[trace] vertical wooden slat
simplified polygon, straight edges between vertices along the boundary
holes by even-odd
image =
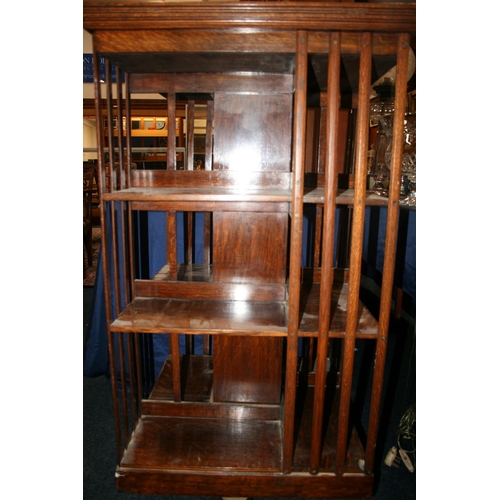
[[[120,266],[120,247],[124,250],[125,244],[123,209],[123,204],[119,202],[111,202],[111,223],[111,249],[113,276],[113,288],[115,300],[115,314],[118,316],[124,306],[124,295],[126,291],[126,286],[121,286],[126,275],[125,266],[126,257],[122,251],[122,266]],[[108,138],[110,190],[114,191],[121,188],[121,171],[123,163],[123,156],[121,132],[117,117],[118,155],[119,160],[115,171],[115,160],[113,114],[113,90],[110,61],[106,59],[106,79],[108,123]],[[125,442],[129,442],[130,434],[127,381],[127,372],[125,358],[123,334],[117,334],[117,350],[119,371],[121,382],[121,398],[123,429],[123,435]],[[117,107],[121,107],[121,77],[117,74],[116,94],[117,98]]]
[[[177,235],[176,212],[174,211],[169,211],[166,213],[167,221],[167,262],[170,267],[170,274],[174,279],[177,275]]]
[[[187,126],[186,137],[187,135],[186,148],[187,158],[186,162],[187,170],[193,170],[194,164],[194,138],[195,100],[188,100],[187,109],[187,116],[186,120]],[[193,264],[193,212],[185,212],[185,228],[186,228],[184,236],[185,246],[185,264]]]
[[[206,125],[205,148],[205,170],[212,170],[213,140],[214,103],[214,100],[208,100],[206,110]],[[210,264],[211,258],[211,238],[212,216],[211,212],[204,212],[204,264]]]
[[[110,248],[111,265],[113,272],[113,282],[115,313],[117,316],[121,309],[121,300],[120,275],[118,251],[118,235],[116,215],[118,208],[116,202],[111,202],[110,206],[111,236],[111,250]],[[114,148],[113,115],[112,102],[113,98],[111,68],[110,60],[106,59],[105,69],[106,73],[107,106],[108,122],[108,141],[109,177],[110,175],[109,188],[110,192],[116,190],[116,178],[114,174]]]
[[[384,259],[378,330],[375,357],[376,361],[374,371],[367,437],[367,448],[365,462],[365,472],[369,473],[373,472],[375,448],[383,384],[383,380],[392,297],[397,241],[397,232],[399,212],[399,196],[404,133],[404,122],[409,44],[409,35],[401,34],[399,38],[396,73],[395,106],[393,121],[393,134],[388,208]]]
[[[104,123],[101,96],[100,69],[99,65],[94,64],[94,90],[98,155],[99,197],[101,201],[103,194],[106,190],[105,175],[104,163],[105,165],[104,142]],[[104,279],[104,296],[105,302],[106,324],[109,325],[112,320],[111,289],[110,275],[108,261],[108,242],[105,236],[107,233],[107,203],[101,202],[100,220],[103,237],[101,241],[101,254]],[[113,407],[115,423],[117,462],[119,462],[122,452],[122,439],[118,392],[116,376],[116,368],[113,335],[107,328],[107,338],[110,367],[112,395],[113,399]],[[99,61],[99,54],[93,49],[93,61]]]
[[[299,313],[301,278],[301,254],[302,232],[304,167],[305,159],[306,115],[308,40],[307,31],[297,31],[296,57],[295,87],[293,130],[293,156],[292,160],[293,170],[291,214],[290,265],[288,327],[285,392],[283,439],[283,470],[286,474],[291,472],[293,457],[295,406],[297,375],[297,358]]]
[[[314,245],[314,250],[313,267],[320,267],[321,255],[321,246],[322,240],[321,235],[323,224],[323,205],[318,204],[316,207],[315,228]]]
[[[335,468],[337,474],[342,475],[345,470],[346,453],[349,425],[349,416],[356,330],[358,322],[359,292],[361,273],[362,247],[363,241],[365,202],[367,158],[369,123],[369,99],[371,72],[372,37],[370,33],[363,33],[360,37],[359,102],[356,137],[355,176],[353,211],[352,236],[350,256],[349,286],[346,319],[346,330],[343,350],[338,435]]]
[[[179,154],[178,158],[182,163],[182,167],[183,169],[187,169],[186,152],[185,146],[184,123],[184,119],[179,119],[176,126],[178,127],[177,134],[177,146],[180,148],[184,148],[184,152],[180,153]]]
[[[117,104],[116,108],[117,112],[117,139],[118,159],[119,165],[117,169],[117,185],[118,189],[123,189],[125,186],[124,163],[123,146],[124,148],[123,139],[123,130],[122,87],[122,77],[120,68],[116,65],[116,84]]]
[[[123,108],[124,104],[123,100],[121,71],[119,67],[116,67],[116,94],[117,126],[118,157],[117,176],[117,188],[121,190],[125,188],[127,183],[126,174],[126,168],[124,154],[123,125]],[[122,256],[120,281],[123,285],[123,296],[126,305],[130,300],[130,293],[131,283],[128,265],[130,261],[130,256],[129,251],[132,247],[126,243],[129,232],[129,227],[127,213],[128,202],[120,202],[118,206],[120,214],[120,247]]]
[[[205,170],[212,170],[213,138],[213,130],[214,108],[214,100],[208,100],[207,103],[206,131],[205,142]]]
[[[134,351],[135,357],[135,361],[134,365],[136,373],[136,377],[137,397],[137,414],[140,415],[142,414],[142,397],[144,385],[143,382],[143,371],[142,373],[143,365],[142,367],[143,353],[140,344],[140,333],[133,333]]]
[[[193,170],[194,160],[194,137],[195,101],[193,100],[188,100],[187,109],[187,113],[186,121],[187,125],[186,138],[186,156],[187,154],[186,169],[189,170]]]
[[[180,368],[181,370],[180,361],[179,342],[179,338],[178,334],[170,334],[170,350],[172,362],[172,370],[173,392],[173,397],[175,402],[181,402],[181,385]]]
[[[125,174],[126,175],[124,188],[130,187],[131,181],[130,182],[132,163],[132,158],[131,117],[131,98],[129,86],[129,74],[125,73],[125,111],[126,133],[126,141],[127,161]],[[133,215],[130,203],[127,204],[128,224],[128,236],[129,258],[130,295],[133,300],[135,293],[135,288],[133,285],[133,281],[135,277],[135,266],[134,249],[135,247]]]
[[[141,412],[142,390],[142,382],[139,341],[138,340],[139,334],[133,333],[128,335],[129,356],[129,360],[131,384],[132,416],[135,424]],[[125,176],[123,187],[127,189],[130,185],[130,174],[132,166],[131,109],[131,98],[129,86],[129,74],[125,72],[125,137],[126,163],[124,172]],[[135,289],[133,285],[133,280],[135,276],[134,250],[133,215],[128,202],[127,204],[128,246],[129,250],[128,254],[129,258],[129,287],[130,298],[133,299],[135,295]]]
[[[167,105],[168,127],[167,150],[167,170],[176,170],[176,98],[175,93],[168,93],[167,98]]]
[[[208,335],[204,335],[203,338],[203,355],[210,355],[211,338],[212,337]]]
[[[193,220],[194,212],[184,212],[184,244],[185,264],[193,264]]]
[[[129,83],[129,75],[127,72],[125,75],[125,112],[126,134],[126,146],[127,156],[126,173],[126,177],[125,188],[130,187],[130,172],[132,168],[132,135],[131,131],[132,127],[131,112],[131,99]]]
[[[176,98],[175,93],[167,93],[167,105],[168,127],[167,150],[167,170],[176,170]],[[170,211],[166,213],[167,221],[167,262],[170,266],[170,272],[174,280],[177,275],[177,239],[176,216],[176,212]]]
[[[108,125],[107,129],[108,147],[109,178],[110,192],[116,189],[114,170],[114,142],[113,119],[112,96],[111,71],[111,65],[110,61],[106,59],[105,67],[106,75],[106,94],[107,98],[106,100]]]
[[[213,169],[212,161],[213,151],[213,131],[214,109],[214,102],[212,98],[207,101],[206,112],[206,124],[205,147],[205,160],[204,169],[208,171]],[[211,265],[212,221],[212,212],[204,212],[204,234],[203,261],[205,265]],[[210,353],[211,336],[203,336],[203,355],[209,355]]]
[[[204,264],[209,265],[211,261],[211,243],[212,239],[211,235],[212,231],[212,214],[209,212],[204,212],[204,233],[203,242],[204,240],[203,247],[203,260]]]
[[[121,242],[120,240],[122,258],[121,275],[120,281],[123,285],[124,305],[128,304],[131,298],[131,280],[129,264],[132,259],[130,240],[131,217],[130,219],[129,203],[122,202],[119,204],[120,216]],[[123,109],[124,105],[122,89],[122,72],[120,68],[116,66],[117,113],[118,159],[119,161],[117,183],[119,189],[124,189],[127,185],[127,175],[128,169],[125,163],[124,150],[123,125]],[[125,334],[127,363],[124,358],[121,362],[125,369],[122,377],[126,377],[122,380],[122,391],[125,402],[127,401],[127,393],[130,397],[130,404],[133,422],[137,420],[136,405],[135,371],[133,368],[133,346],[131,340],[131,334]],[[126,430],[127,442],[129,429],[127,403],[124,406],[124,425]]]
[[[128,391],[129,385],[127,374],[127,367],[125,359],[124,340],[124,333],[117,333],[118,345],[118,350],[121,384],[121,394],[122,408],[123,424],[124,436],[125,442],[129,442],[131,430],[130,428],[129,419]]]
[[[340,32],[330,33],[329,46],[328,80],[327,126],[326,141],[326,159],[323,236],[322,241],[322,257],[320,289],[319,322],[313,412],[310,464],[310,472],[315,475],[319,472],[325,392],[327,358],[328,350],[328,335],[329,331],[333,274],[332,262],[333,258],[334,242],[336,183],[337,174],[335,170],[338,139],[338,131],[340,100]]]

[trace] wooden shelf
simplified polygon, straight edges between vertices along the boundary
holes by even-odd
[[[314,188],[306,188],[304,195],[304,203],[320,204],[324,203],[324,187],[316,187]],[[349,189],[337,189],[336,203],[339,205],[352,205],[354,202],[354,189],[349,188]],[[366,192],[365,203],[371,206],[388,206],[388,198],[370,192]]]
[[[167,360],[149,397],[141,403],[145,408],[145,415],[137,426],[132,440],[121,462],[120,467],[142,468],[183,469],[202,468],[206,471],[224,470],[229,468],[233,471],[277,472],[281,470],[281,411],[279,405],[214,404],[210,401],[212,369],[211,356],[183,356],[181,362],[185,376],[182,402],[173,403],[173,380],[171,357]],[[301,418],[293,469],[294,473],[308,471],[308,463],[314,393],[313,387],[301,386],[299,400],[302,406],[300,410]],[[332,397],[326,407],[329,414],[329,433],[323,447],[322,457],[323,471],[334,473],[335,440],[334,435],[338,424],[339,404],[339,391],[333,387],[329,389]],[[351,474],[360,472],[358,460],[363,458],[364,449],[354,427],[350,439],[349,460],[346,472]],[[206,418],[197,418],[203,411]],[[335,384],[335,378],[330,377],[330,383]],[[195,400],[199,404],[191,404]]]
[[[213,300],[214,295],[224,296],[225,293],[231,293],[238,285],[216,285],[199,291],[203,299],[144,297],[136,297],[111,325],[111,330],[117,332],[167,333],[287,336],[287,303],[283,300],[276,301],[242,300]],[[317,337],[319,322],[319,284],[307,284],[302,287],[299,335],[305,337]],[[331,320],[329,332],[331,338],[345,336],[348,284],[334,284],[332,292]],[[358,334],[364,338],[376,337],[378,330],[378,322],[361,302],[358,314]],[[168,283],[156,293],[163,295],[168,289],[172,295],[181,295],[184,290],[192,291],[191,287],[176,283]],[[269,285],[269,294],[276,293],[274,285]],[[243,284],[240,293],[248,294],[247,289]],[[147,284],[143,284],[142,290],[149,289]],[[196,287],[201,285],[197,282],[190,282]]]
[[[299,329],[299,335],[305,337],[317,337],[319,325],[319,314],[320,288],[319,284],[314,283],[312,284],[303,284],[301,292],[301,311]],[[332,297],[330,313],[330,321],[329,336],[332,338],[345,336],[348,284],[344,284],[334,283],[332,290]],[[356,334],[364,338],[375,338],[378,332],[378,323],[371,313],[361,301],[358,310],[358,325]]]
[[[157,492],[165,491],[161,485],[168,481],[168,492],[176,493],[178,474],[189,473],[192,484],[197,485],[193,475],[199,474],[203,477],[204,493],[221,494],[220,480],[227,475],[247,488],[250,477],[263,481],[270,481],[269,492],[273,492],[273,486],[287,489],[283,483],[281,450],[283,443],[281,413],[279,405],[251,405],[215,404],[207,401],[211,385],[209,381],[211,363],[209,357],[197,356],[183,357],[184,370],[192,377],[192,383],[186,382],[186,399],[179,403],[167,402],[164,398],[171,399],[172,375],[170,361],[166,362],[156,385],[149,398],[142,403],[146,413],[140,420],[128,447],[117,469],[118,485],[122,484],[129,491],[136,480],[151,476]],[[355,427],[351,429],[345,474],[341,477],[335,474],[335,433],[338,425],[339,405],[339,390],[329,389],[332,396],[326,407],[328,414],[328,431],[323,444],[321,456],[322,475],[312,476],[308,475],[314,394],[314,387],[300,386],[298,400],[302,402],[299,410],[300,420],[292,472],[285,476],[288,487],[307,487],[311,480],[321,483],[314,488],[338,487],[354,480],[359,481],[356,490],[361,497],[366,495],[361,492],[371,490],[373,477],[364,475],[359,466],[364,457],[364,449]],[[201,399],[196,386],[202,378],[206,387],[205,394]],[[224,481],[224,490],[238,491],[229,479]],[[182,490],[196,495],[196,485],[192,491],[184,485]],[[192,404],[193,399],[205,402]],[[192,388],[199,394],[194,398]],[[294,496],[291,490],[287,496]],[[335,384],[335,378],[329,380]]]
[[[111,331],[120,332],[164,333],[209,334],[260,335],[273,336],[285,336],[287,332],[286,319],[286,302],[260,302],[240,300],[200,300],[138,297],[133,300],[110,326]]]
[[[232,469],[233,471],[276,472],[281,471],[281,423],[277,421],[246,420],[209,418],[143,417],[137,426],[132,440],[120,465],[124,467],[155,469],[193,469],[202,467],[204,471],[212,471]]]
[[[291,191],[278,189],[255,189],[233,188],[165,188],[143,187],[135,187],[103,194],[104,199],[110,201],[161,202],[171,202],[175,201],[190,202],[269,202],[273,203],[280,202],[291,202]],[[304,194],[304,203],[319,204],[324,204],[324,187],[312,188]],[[336,204],[341,205],[352,205],[354,201],[354,189],[346,189],[337,191]],[[388,206],[388,198],[373,193],[367,192],[365,200],[366,205],[375,206]]]
[[[221,188],[148,188],[135,187],[104,194],[103,199],[111,201],[137,201],[141,202],[162,201],[166,202],[171,201],[192,201],[225,202],[229,201],[234,202],[244,201],[251,202],[291,202],[291,191],[287,190],[267,189]]]

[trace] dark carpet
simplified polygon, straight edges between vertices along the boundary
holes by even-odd
[[[415,473],[410,473],[402,463],[398,468],[385,466],[383,460],[389,449],[397,443],[399,424],[408,407],[416,402],[415,357],[415,323],[411,317],[403,315],[403,319],[391,321],[387,358],[385,391],[381,418],[377,477],[378,477],[373,498],[379,500],[416,500],[416,457],[412,455],[415,465]],[[115,435],[110,382],[104,375],[96,378],[83,377],[83,499],[88,500],[170,499],[175,500],[189,499],[194,500],[198,497],[186,496],[163,496],[130,494],[116,491],[114,475],[116,459]],[[84,336],[88,325],[92,305],[93,287],[83,287],[83,302]],[[369,355],[370,347],[364,342],[357,346],[356,357],[361,367],[357,375],[360,381],[365,380],[363,370],[363,359]],[[367,305],[371,300],[376,307],[377,298],[369,291],[363,299]],[[369,402],[365,402],[361,407],[366,408]],[[357,400],[360,395],[353,395]]]

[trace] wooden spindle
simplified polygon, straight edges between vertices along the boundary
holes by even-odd
[[[359,108],[356,127],[356,145],[352,237],[350,255],[349,286],[346,319],[346,330],[343,351],[343,363],[341,376],[340,408],[335,467],[336,473],[340,475],[344,474],[348,439],[350,404],[354,357],[355,340],[358,322],[359,293],[360,285],[365,205],[367,160],[369,121],[369,101],[371,74],[372,36],[369,32],[360,35],[359,100]]]
[[[284,413],[283,438],[283,469],[284,473],[290,473],[292,468],[294,436],[294,420],[297,377],[298,333],[301,278],[301,258],[303,203],[304,168],[305,158],[306,117],[308,36],[306,31],[299,30],[297,34],[296,53],[295,92],[293,130],[293,155],[292,159],[293,167],[291,217],[291,235],[289,296],[288,329]]]
[[[338,131],[340,100],[340,33],[335,32],[330,34],[329,45],[328,80],[327,128],[326,135],[326,162],[324,200],[324,217],[322,241],[322,257],[320,290],[319,320],[316,365],[312,430],[310,464],[310,472],[315,475],[319,472],[325,392],[327,356],[328,352],[331,300],[333,276],[333,259],[336,199],[337,173],[335,169],[338,140]]]
[[[399,39],[397,59],[395,98],[394,106],[391,169],[385,247],[378,330],[375,356],[376,360],[374,371],[367,437],[367,450],[365,462],[365,472],[369,473],[373,472],[375,448],[383,384],[383,379],[387,345],[388,332],[391,309],[397,241],[397,231],[399,212],[399,199],[402,157],[404,140],[404,119],[406,98],[409,39],[408,34],[402,34]]]

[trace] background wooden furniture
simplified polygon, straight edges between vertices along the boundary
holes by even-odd
[[[92,214],[93,202],[93,197],[96,192],[94,183],[95,173],[95,164],[88,162],[83,162],[83,235],[85,250],[83,259],[85,259],[85,251],[87,255],[88,266],[92,268],[92,238],[93,218]],[[84,266],[84,278],[85,276],[85,264]]]
[[[166,96],[169,124],[175,124],[176,100],[182,95],[209,95],[213,100],[213,164],[201,171],[176,169],[174,128],[168,131],[166,170],[131,170],[131,126],[107,145],[118,166],[109,186],[105,182],[105,124],[98,67],[95,72],[101,200],[102,249],[117,446],[117,485],[120,490],[153,494],[308,497],[369,497],[374,484],[375,452],[394,271],[408,52],[415,25],[415,5],[298,2],[167,4],[113,4],[84,2],[84,28],[93,33],[94,60],[107,59],[106,114],[111,117],[113,98],[117,101],[116,122],[131,121],[130,102],[132,93],[157,92]],[[370,84],[397,63],[393,166],[389,199],[366,195]],[[388,215],[380,309],[375,318],[359,298],[364,211],[367,204],[388,204]],[[141,241],[137,228],[138,217],[145,211],[165,211],[167,231],[165,265],[153,276],[138,275]],[[366,431],[360,432],[351,407],[355,342],[363,340],[376,343],[370,407]],[[203,265],[177,254],[178,214],[205,213],[206,251]],[[315,157],[324,159],[324,174],[306,177],[307,107],[319,106],[324,98],[325,142],[312,141]],[[320,207],[322,216],[318,218],[319,258],[310,269],[302,266],[303,214],[306,206]],[[346,269],[333,262],[337,207],[351,207]],[[356,110],[352,149],[341,144],[340,109],[347,106]],[[156,372],[150,351],[152,334],[168,338],[170,354]],[[344,188],[340,181],[345,171],[339,150],[353,152],[351,179]],[[116,86],[110,83],[110,62],[119,68]],[[195,339],[202,338],[202,349],[197,351]],[[125,88],[122,92],[121,69],[125,72]]]

